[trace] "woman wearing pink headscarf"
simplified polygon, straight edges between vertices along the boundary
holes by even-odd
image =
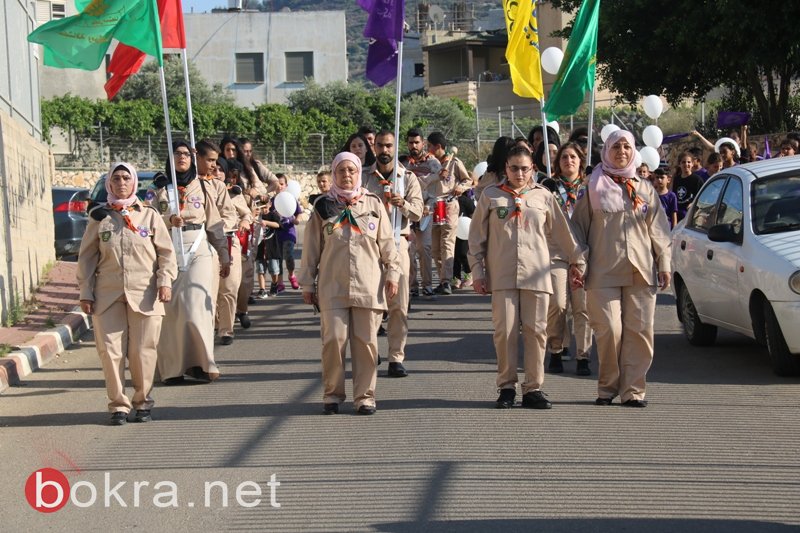
[[[157,349],[165,303],[171,300],[171,285],[177,274],[175,254],[168,230],[155,208],[143,205],[136,196],[138,177],[135,169],[127,163],[113,163],[105,183],[109,203],[93,208],[82,242],[78,260],[78,277],[81,311],[93,315],[96,345],[105,376],[112,425],[125,425],[130,409],[136,409],[135,422],[148,422],[153,401],[150,396],[157,362]],[[132,400],[125,395],[124,374],[127,357],[134,393]]]
[[[333,180],[330,191],[315,202],[314,210],[305,228],[300,279],[305,303],[317,306],[321,316],[323,400],[325,414],[336,414],[345,398],[345,354],[349,341],[351,354],[354,406],[359,415],[373,415],[376,409],[375,394],[378,355],[377,333],[383,311],[387,310],[386,300],[394,297],[398,291],[399,263],[391,226],[381,199],[361,187],[361,159],[351,152],[342,152],[335,157],[332,164]],[[381,276],[386,270],[385,288],[381,286]]]
[[[599,361],[597,405],[611,405],[614,398],[619,395],[624,407],[645,407],[646,374],[653,359],[654,324],[657,287],[664,291],[670,284],[671,243],[669,225],[657,193],[649,181],[637,178],[634,162],[635,147],[633,135],[629,131],[619,130],[609,136],[602,150],[602,163],[592,172],[586,192],[581,191],[572,218],[578,242],[589,249],[585,276],[572,279],[574,288],[583,284],[587,292],[586,298],[590,324],[595,333]]]

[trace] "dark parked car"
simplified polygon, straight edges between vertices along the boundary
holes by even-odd
[[[85,231],[88,219],[86,212],[89,195],[89,189],[70,187],[52,187],[52,194],[55,230],[55,247],[57,257],[75,255],[79,252],[82,237]]]
[[[88,209],[90,209],[96,205],[107,202],[107,192],[105,188],[105,183],[107,174],[103,174],[92,189],[89,199]],[[146,192],[153,180],[156,172],[152,171],[143,171],[138,173],[138,186],[136,194],[142,200],[144,200]]]

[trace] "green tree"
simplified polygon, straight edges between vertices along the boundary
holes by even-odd
[[[461,105],[452,99],[448,99],[432,96],[413,95],[401,102],[401,133],[412,127],[417,127],[425,130],[432,129],[441,131],[447,139],[457,140],[475,139],[475,130],[474,111],[471,117],[466,114]]]
[[[648,94],[662,94],[674,105],[687,98],[701,98],[714,88],[724,86],[732,93],[742,94],[741,103],[753,102],[754,108],[740,110],[757,111],[765,130],[783,131],[792,119],[788,109],[793,82],[800,74],[800,28],[796,23],[800,10],[800,3],[774,0],[765,0],[756,5],[745,0],[722,0],[715,2],[699,2],[695,0],[628,0],[624,2],[603,2],[600,9],[598,44],[598,72],[605,86],[632,101]],[[580,0],[548,0],[556,7],[571,12],[580,4]]]
[[[116,96],[114,101],[145,99],[162,107],[162,100],[160,80],[157,63],[147,60],[138,73],[130,77]],[[199,104],[233,103],[233,96],[220,84],[208,85],[193,62],[189,61],[189,76],[192,102],[193,106]],[[185,98],[185,86],[183,74],[183,65],[179,56],[173,55],[166,55],[164,65],[164,70],[168,101],[172,101],[177,98]]]

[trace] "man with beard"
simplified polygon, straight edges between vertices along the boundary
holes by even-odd
[[[418,255],[422,281],[422,291],[424,295],[430,297],[434,294],[432,284],[432,226],[430,222],[429,197],[427,190],[423,190],[423,199],[424,205],[422,218],[420,222],[411,223],[412,238],[409,242],[410,268],[410,280],[411,296],[419,296],[419,286],[416,263]],[[410,129],[406,135],[407,146],[409,153],[405,162],[406,169],[414,173],[419,180],[424,181],[431,175],[436,175],[441,169],[441,163],[431,154],[427,151],[424,138],[418,129]]]
[[[402,217],[398,249],[401,271],[397,296],[388,302],[388,324],[387,331],[389,350],[388,358],[389,362],[388,377],[405,377],[409,375],[403,365],[405,355],[404,351],[408,332],[409,272],[410,265],[407,239],[410,232],[410,221],[419,221],[423,210],[421,188],[416,176],[398,164],[398,168],[394,169],[395,143],[394,133],[383,129],[375,136],[375,148],[377,161],[375,170],[365,177],[363,186],[383,200],[384,205],[390,218],[397,209]],[[404,176],[405,188],[403,196],[395,192],[395,181],[398,176]]]

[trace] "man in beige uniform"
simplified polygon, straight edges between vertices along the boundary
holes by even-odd
[[[533,166],[530,152],[525,147],[515,147],[510,150],[506,166],[507,181],[485,189],[474,212],[469,233],[469,257],[475,291],[480,294],[492,293],[492,315],[494,330],[494,342],[498,363],[497,386],[501,391],[496,403],[496,408],[511,408],[514,403],[517,376],[518,348],[521,322],[524,347],[525,380],[522,384],[523,408],[550,409],[551,403],[540,390],[545,377],[544,368],[548,299],[553,290],[549,273],[550,267],[549,237],[569,257],[571,268],[578,269],[583,262],[583,256],[571,232],[566,218],[549,190],[533,182]]]
[[[372,415],[376,412],[375,398],[377,359],[377,331],[383,310],[387,309],[385,299],[396,298],[399,259],[387,214],[380,199],[361,187],[361,162],[355,154],[343,152],[335,157],[332,166],[334,181],[330,193],[315,201],[314,211],[305,229],[300,279],[305,303],[318,305],[321,315],[324,414],[338,414],[338,406],[345,398],[345,353],[349,342],[351,355],[354,406],[359,414]]]
[[[609,136],[602,150],[602,163],[592,174],[588,187],[576,204],[572,219],[578,241],[589,249],[585,282],[587,306],[591,326],[595,333],[599,361],[597,405],[609,405],[618,394],[624,406],[645,407],[646,374],[652,362],[654,347],[654,323],[657,285],[664,289],[669,286],[671,253],[671,242],[668,223],[657,193],[648,180],[638,179],[633,162],[634,139],[630,132],[619,130]]]
[[[409,240],[410,272],[409,276],[411,296],[418,296],[420,292],[419,287],[417,264],[417,257],[419,261],[419,271],[422,282],[422,293],[427,297],[433,296],[432,277],[432,230],[430,208],[430,196],[426,188],[422,189],[422,199],[424,204],[422,218],[410,226],[414,238]],[[425,140],[419,130],[411,129],[406,133],[407,147],[409,152],[406,163],[406,169],[414,173],[421,183],[427,183],[428,178],[432,175],[438,174],[441,169],[441,164],[436,157],[429,153],[425,146]]]
[[[456,238],[456,230],[459,214],[459,205],[456,197],[471,187],[472,177],[460,160],[454,156],[446,153],[446,140],[442,132],[433,132],[427,138],[430,152],[438,159],[442,167],[438,174],[433,174],[424,182],[424,188],[428,190],[433,202],[443,197],[447,202],[447,223],[434,226],[432,230],[432,254],[437,266],[440,283],[436,290],[439,294],[452,294],[452,289],[449,281],[453,276],[453,268]]]
[[[389,365],[387,376],[392,377],[405,377],[409,374],[403,365],[408,330],[409,280],[410,259],[408,252],[408,242],[407,238],[410,233],[410,221],[419,221],[423,210],[422,194],[417,178],[400,165],[395,172],[394,166],[395,144],[394,133],[383,129],[376,135],[375,144],[377,162],[376,169],[366,176],[363,186],[368,190],[383,200],[390,222],[396,209],[402,215],[400,237],[397,243],[400,262],[399,266],[400,272],[398,295],[389,302],[389,312],[387,328],[389,351],[388,357]],[[391,192],[397,175],[404,176],[405,190],[403,195]]]

